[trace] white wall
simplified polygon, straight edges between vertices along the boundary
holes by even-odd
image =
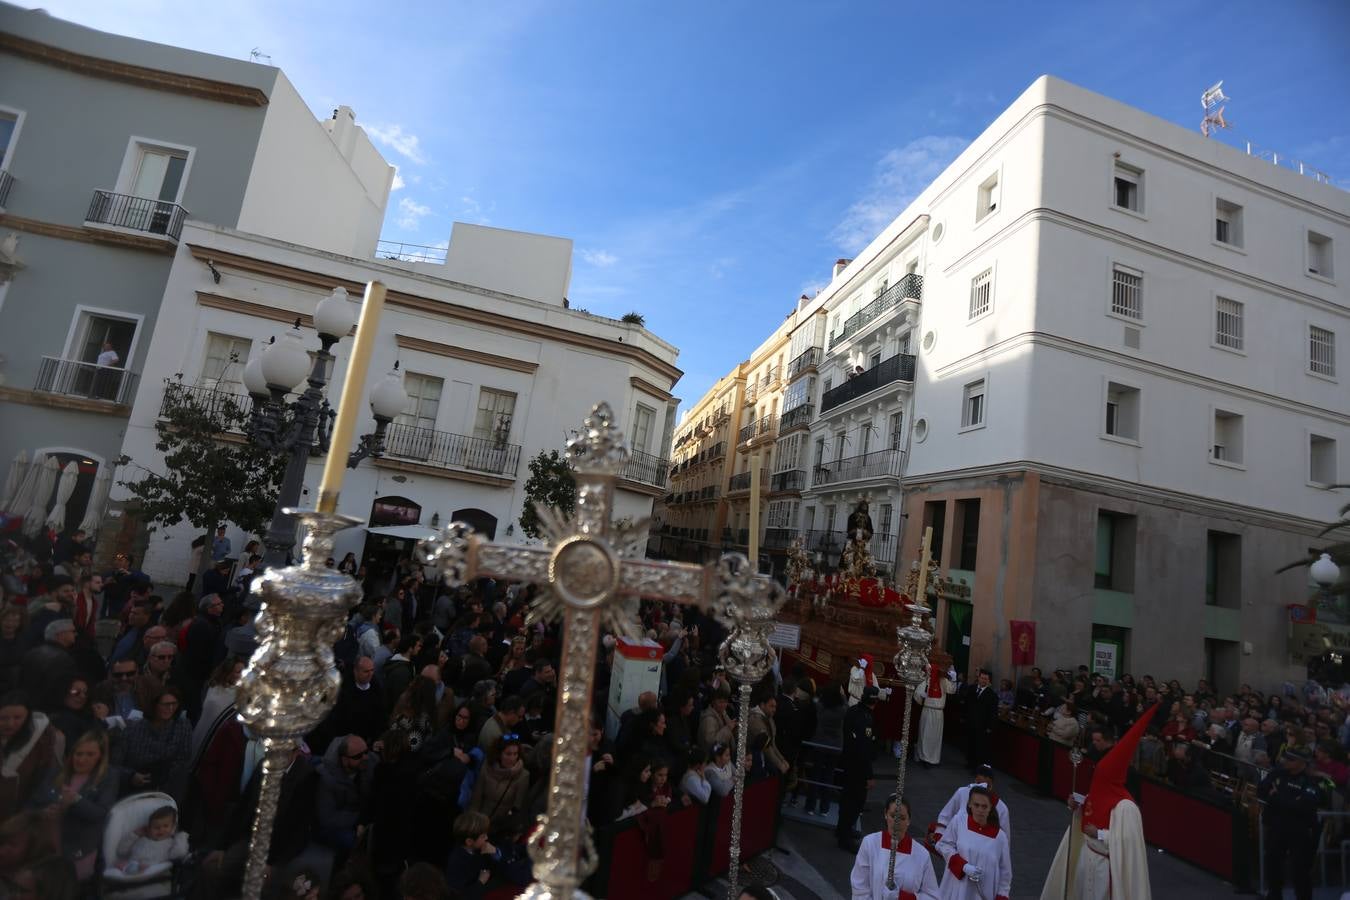
[[[558,306],[567,295],[571,272],[572,241],[568,239],[454,222],[443,277]],[[523,258],[531,259],[532,265],[522,267],[518,262]]]
[[[272,92],[238,222],[240,230],[357,258],[372,258],[379,237],[394,172],[358,126],[339,123],[333,134],[313,114],[284,74],[279,73]],[[346,155],[335,139],[348,149]]]

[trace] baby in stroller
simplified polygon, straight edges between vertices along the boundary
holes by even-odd
[[[177,811],[174,806],[166,805],[156,809],[151,813],[145,826],[128,832],[123,836],[118,845],[116,867],[127,875],[146,875],[171,868],[173,862],[185,859],[189,855],[188,834],[177,831]]]

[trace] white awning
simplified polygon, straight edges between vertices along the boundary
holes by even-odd
[[[384,536],[402,539],[424,540],[437,537],[440,532],[427,526],[419,525],[403,525],[401,526],[391,526],[367,528],[367,534]]]

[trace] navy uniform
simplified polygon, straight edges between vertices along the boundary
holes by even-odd
[[[853,832],[866,800],[868,784],[873,778],[872,764],[877,752],[877,737],[873,709],[879,695],[879,688],[869,684],[863,690],[860,702],[849,708],[844,717],[842,729],[843,734],[841,764],[844,774],[844,780],[840,797],[840,812],[836,830],[836,838],[841,848],[856,853],[858,844]]]
[[[1325,783],[1307,772],[1308,758],[1295,750],[1286,750],[1281,757],[1282,769],[1267,776],[1258,789],[1257,795],[1266,805],[1264,813],[1266,865],[1269,898],[1283,898],[1284,862],[1288,855],[1296,900],[1312,900],[1311,878],[1319,827],[1317,810],[1328,805],[1328,795]]]

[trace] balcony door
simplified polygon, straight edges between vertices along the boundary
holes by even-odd
[[[156,202],[133,202],[128,206],[126,220],[121,223],[127,227],[159,234],[166,233],[173,218],[173,209],[169,204],[178,204],[188,159],[187,154],[182,152],[141,146],[136,171],[132,180],[129,193],[141,201],[160,201]]]
[[[120,393],[123,371],[127,368],[134,349],[139,320],[80,309],[77,315],[57,377],[60,386],[56,392],[100,399],[116,399]]]

